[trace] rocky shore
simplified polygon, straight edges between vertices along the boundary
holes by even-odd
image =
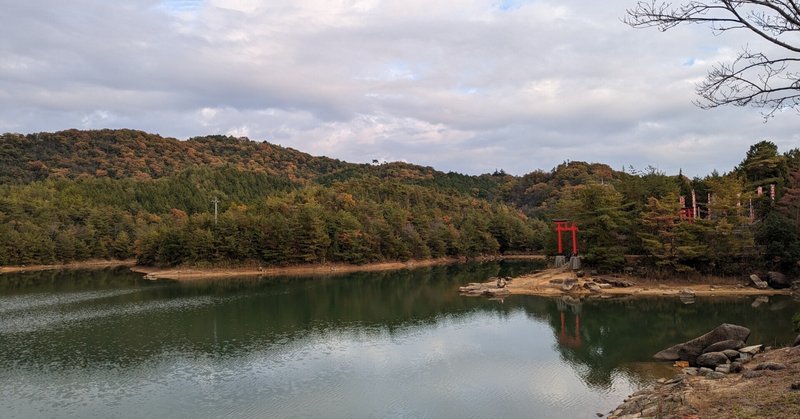
[[[670,379],[663,379],[629,396],[614,410],[606,415],[611,418],[715,418],[800,417],[800,337],[793,343],[797,346],[777,349],[765,348],[761,344],[744,346],[750,331],[742,326],[724,324],[704,335],[660,352],[654,358],[662,360],[674,360],[676,369],[681,371]]]
[[[788,295],[800,292],[800,281],[791,282],[785,276],[775,273],[769,273],[767,281],[763,281],[756,275],[739,278],[706,278],[702,281],[656,280],[619,275],[600,275],[595,272],[574,271],[565,266],[561,268],[549,269],[513,278],[491,278],[483,283],[472,283],[458,290],[464,295],[473,296],[502,297],[515,294],[524,295],[554,296],[567,295],[578,298],[604,298],[630,296],[675,297],[688,304],[694,302],[694,297],[750,295],[757,296]],[[503,279],[505,283],[501,288],[497,279]]]

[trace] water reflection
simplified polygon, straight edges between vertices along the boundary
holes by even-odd
[[[740,323],[754,330],[750,342],[785,343],[792,339],[790,317],[799,305],[788,298],[774,298],[753,308],[753,299],[703,300],[688,306],[675,299],[583,301],[516,296],[502,302],[458,296],[458,286],[498,275],[515,275],[540,267],[525,263],[486,263],[327,277],[252,278],[182,282],[147,281],[124,270],[89,272],[46,272],[0,276],[0,392],[6,396],[0,407],[16,416],[98,416],[128,407],[152,416],[169,409],[190,416],[356,417],[585,416],[611,407],[631,389],[659,375],[649,356],[664,347],[696,336],[723,322]]]
[[[653,354],[668,346],[697,337],[722,323],[733,323],[743,325],[753,330],[748,342],[776,346],[784,346],[792,342],[794,335],[790,319],[800,305],[789,296],[770,297],[770,303],[753,308],[751,304],[757,297],[698,298],[696,304],[686,305],[676,298],[624,298],[608,300],[578,300],[569,298],[546,300],[530,297],[521,297],[519,302],[531,318],[547,322],[552,329],[558,352],[580,374],[587,385],[599,388],[608,388],[612,385],[615,374],[623,373],[638,384],[652,379],[653,367],[641,364],[650,362]]]

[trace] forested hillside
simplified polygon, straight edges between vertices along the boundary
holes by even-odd
[[[361,263],[449,256],[472,256],[514,252],[555,253],[552,218],[566,218],[579,223],[579,251],[590,265],[605,271],[625,269],[625,255],[638,255],[637,270],[652,275],[734,274],[759,269],[797,272],[800,255],[800,153],[797,149],[781,152],[767,140],[753,145],[739,165],[726,173],[690,179],[680,174],[668,175],[654,168],[615,170],[600,163],[566,162],[548,171],[538,170],[523,176],[512,176],[500,171],[473,177],[404,163],[351,164],[266,143],[221,136],[202,137],[181,141],[132,130],[70,131],[24,135],[5,134],[0,139],[0,264],[54,263],[94,258],[137,258],[140,263],[157,265],[258,263],[272,265],[327,262]],[[219,199],[217,220],[214,215],[213,198]],[[697,213],[690,202],[694,191]]]
[[[223,136],[198,137],[183,141],[132,130],[103,130],[91,131],[70,130],[53,133],[41,133],[24,135],[4,134],[0,137],[0,183],[25,183],[37,180],[52,179],[111,178],[115,179],[130,178],[145,180],[174,175],[191,167],[200,166],[215,168],[226,167],[284,177],[294,181],[303,181],[315,178],[322,174],[330,174],[352,165],[340,161],[323,157],[314,157],[298,151],[262,142]]]

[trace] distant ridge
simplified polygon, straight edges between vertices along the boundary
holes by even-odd
[[[17,184],[50,178],[76,179],[90,177],[153,179],[172,175],[194,166],[225,167],[286,177],[297,182],[313,179],[324,174],[330,175],[354,165],[326,157],[317,157],[292,149],[268,143],[220,135],[197,137],[184,141],[136,130],[125,129],[81,130],[72,129],[64,131],[23,135],[7,133],[0,136],[0,182]]]

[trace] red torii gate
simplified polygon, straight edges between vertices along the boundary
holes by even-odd
[[[552,221],[556,223],[556,229],[558,240],[558,254],[563,254],[563,249],[562,232],[572,232],[572,255],[578,255],[577,244],[577,237],[578,227],[575,222],[569,223],[568,220],[562,219],[557,219]]]

